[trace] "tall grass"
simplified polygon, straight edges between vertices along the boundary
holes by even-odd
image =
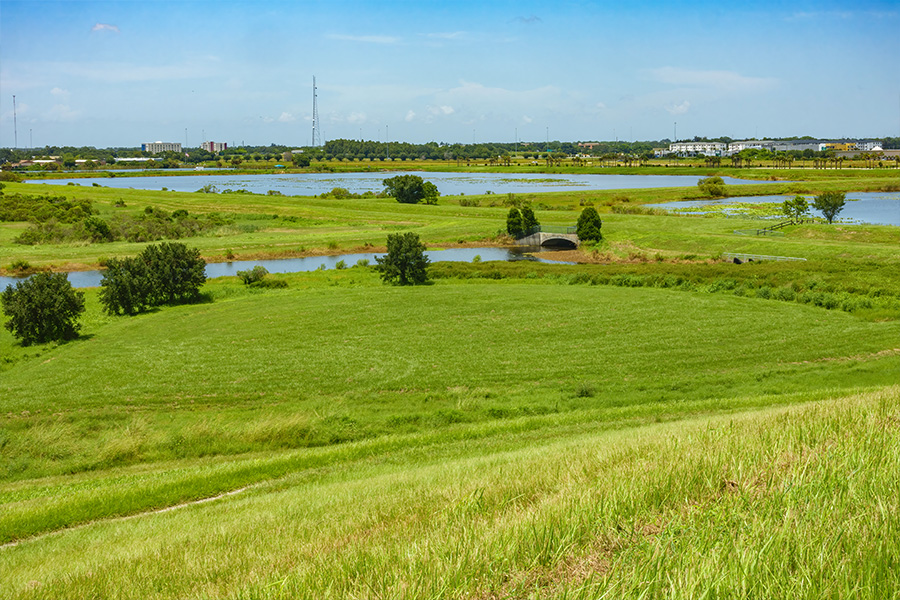
[[[298,471],[259,487],[209,503],[122,521],[106,521],[0,550],[0,587],[7,597],[40,598],[71,597],[163,598],[168,597],[310,598],[384,597],[399,598],[609,597],[626,598],[772,597],[897,599],[900,588],[900,482],[900,389],[894,388],[802,406],[668,424],[651,424],[635,430],[597,432],[557,430],[553,436],[502,436],[476,444],[457,441],[378,454],[334,469]]]

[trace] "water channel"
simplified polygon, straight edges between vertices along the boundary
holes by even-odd
[[[442,195],[479,195],[487,192],[501,194],[514,193],[518,194],[580,190],[606,190],[681,187],[695,186],[701,176],[667,175],[558,174],[530,173],[486,173],[392,172],[380,171],[375,172],[232,175],[193,175],[171,176],[110,177],[46,180],[27,180],[32,184],[73,185],[91,186],[95,184],[111,188],[155,190],[166,188],[173,191],[194,192],[206,186],[213,186],[218,190],[245,190],[252,193],[264,194],[271,190],[287,195],[311,196],[328,192],[335,188],[344,188],[354,193],[379,192],[384,189],[383,180],[399,174],[418,175],[435,184]],[[774,182],[742,180],[724,177],[726,184],[765,184]]]
[[[342,255],[226,262],[222,263],[207,263],[206,274],[208,278],[236,275],[238,271],[251,269],[257,265],[262,265],[271,273],[288,273],[335,269],[341,260],[347,268],[353,267],[359,260],[367,260],[371,266],[375,264],[375,257],[384,254],[369,253],[343,254]],[[536,256],[543,249],[532,247],[498,248],[493,247],[463,248],[425,251],[431,262],[472,262],[477,255],[482,261],[518,261],[523,260],[561,264],[565,263]],[[72,286],[78,288],[99,286],[103,276],[103,270],[69,272],[67,276]],[[0,290],[14,284],[23,278],[0,276]]]

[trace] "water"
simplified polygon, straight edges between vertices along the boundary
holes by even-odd
[[[375,257],[384,255],[369,252],[343,255],[227,262],[223,263],[210,263],[206,265],[206,275],[210,278],[225,276],[235,276],[238,271],[251,269],[257,265],[262,265],[271,273],[288,273],[316,271],[322,268],[334,269],[339,261],[343,260],[348,269],[362,259],[368,260],[370,265],[375,265]],[[540,262],[563,264],[567,263],[536,257],[531,254],[543,250],[537,247],[496,248],[484,247],[425,251],[431,262],[471,262],[475,256],[480,256],[483,261],[509,261],[528,260]],[[103,276],[102,270],[71,272],[66,275],[72,286],[78,288],[99,286]],[[4,289],[9,285],[13,285],[22,278],[0,276],[0,289]]]
[[[379,192],[384,189],[383,180],[399,174],[417,175],[435,184],[442,195],[479,195],[489,192],[501,194],[514,193],[518,194],[544,192],[582,190],[609,190],[695,186],[700,176],[576,174],[512,173],[455,173],[409,172],[398,173],[381,171],[361,173],[313,173],[291,174],[225,175],[158,176],[114,178],[102,177],[80,179],[30,180],[26,183],[61,185],[73,184],[91,187],[93,183],[110,188],[160,190],[164,187],[173,191],[194,192],[208,185],[214,186],[220,191],[227,189],[263,194],[271,190],[287,195],[311,196],[328,192],[336,187],[345,188],[354,193]],[[742,180],[724,177],[726,184],[752,183],[763,184],[772,182]]]
[[[843,209],[839,214],[837,220],[842,222],[900,226],[900,194],[893,192],[852,192],[846,194],[847,201]],[[692,208],[715,205],[726,205],[734,203],[775,203],[780,204],[793,196],[773,195],[769,196],[735,197],[724,199],[710,200],[679,201],[646,206],[665,209]],[[820,212],[810,209],[812,215],[822,217]],[[810,204],[813,198],[808,197]]]

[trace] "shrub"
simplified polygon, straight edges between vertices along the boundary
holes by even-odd
[[[244,284],[248,285],[262,281],[269,272],[263,265],[256,265],[250,270],[238,271],[237,276],[241,279]]]
[[[699,180],[697,184],[700,191],[709,196],[714,197],[723,197],[727,196],[724,182],[722,178],[717,176],[711,176]]]
[[[77,336],[80,325],[77,318],[85,311],[84,300],[84,293],[73,289],[65,274],[61,273],[37,273],[27,280],[18,282],[14,288],[10,285],[0,295],[3,311],[10,319],[4,325],[26,346],[35,343],[41,343],[71,339]]]
[[[335,269],[339,270],[343,270],[347,268],[346,263],[343,259],[340,259],[335,265]]]
[[[425,254],[425,245],[421,243],[417,234],[410,232],[400,234],[389,234],[387,240],[387,254],[383,257],[376,257],[377,265],[376,269],[381,272],[383,281],[397,285],[414,285],[427,283],[428,278],[426,268],[430,261]]]
[[[356,266],[361,267],[368,267],[370,263],[369,259],[362,258],[357,261]]]

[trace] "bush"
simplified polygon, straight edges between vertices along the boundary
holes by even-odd
[[[425,245],[421,243],[417,234],[410,232],[401,234],[389,234],[387,240],[387,254],[383,257],[376,257],[377,265],[376,269],[381,272],[383,281],[397,285],[414,285],[426,283],[428,279],[426,269],[430,261],[425,255]]]
[[[249,285],[262,281],[269,272],[263,265],[256,265],[250,270],[238,271],[237,276],[241,279],[244,284]]]
[[[713,176],[700,179],[697,184],[700,191],[712,197],[724,197],[728,195],[725,189],[725,184],[722,178],[717,176]]]
[[[71,339],[77,337],[80,326],[77,320],[84,311],[84,293],[74,290],[63,273],[37,273],[27,280],[17,283],[15,289],[10,284],[0,296],[4,313],[10,318],[5,325],[25,346],[35,343],[41,343]]]

